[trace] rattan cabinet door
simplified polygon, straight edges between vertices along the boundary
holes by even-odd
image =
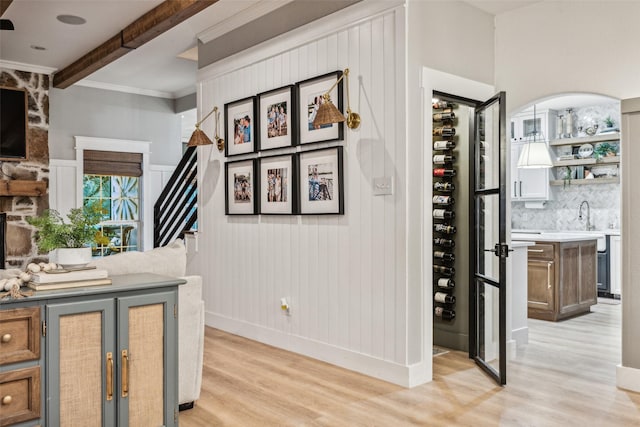
[[[176,316],[177,290],[148,295],[117,298],[118,324],[119,398],[118,425],[142,427],[171,426],[177,425],[177,349],[177,320]]]
[[[115,350],[115,305],[113,297],[99,300],[51,304],[46,307],[47,326],[46,349],[47,354],[46,365],[47,426],[115,426],[116,400],[113,395],[114,374],[112,354]]]

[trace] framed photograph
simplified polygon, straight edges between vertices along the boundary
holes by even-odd
[[[339,146],[330,148],[303,152],[298,153],[299,201],[298,214],[344,214],[344,187],[343,164],[343,148]]]
[[[300,82],[297,83],[299,123],[299,144],[306,144],[325,141],[334,141],[343,139],[343,123],[339,123],[329,124],[318,127],[312,125],[319,107],[324,101],[323,96],[342,75],[342,71],[337,71],[325,75]],[[343,113],[342,90],[342,81],[330,92],[330,99],[339,110]]]
[[[258,95],[258,108],[257,121],[259,128],[259,151],[295,145],[295,136],[297,136],[296,105],[295,86],[291,85],[267,92],[262,93]]]
[[[225,114],[225,156],[231,156],[255,152],[257,149],[255,117],[256,102],[255,97],[249,97],[244,99],[225,104],[224,110]]]
[[[260,196],[259,209],[259,213],[264,214],[294,214],[296,209],[296,203],[295,182],[296,172],[295,168],[296,162],[296,158],[294,154],[287,154],[279,156],[264,157],[259,160],[259,190]]]
[[[230,215],[252,215],[257,213],[258,188],[256,186],[256,159],[245,160],[225,163],[225,214]]]

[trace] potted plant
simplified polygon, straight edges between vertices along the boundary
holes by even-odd
[[[615,156],[617,153],[617,147],[610,143],[606,142],[602,142],[596,146],[593,153],[595,158],[599,159],[606,156]]]
[[[60,264],[64,267],[81,266],[91,261],[91,249],[90,244],[95,241],[96,235],[100,233],[94,227],[102,220],[102,209],[92,206],[87,207],[71,209],[67,217],[69,222],[65,222],[60,213],[55,210],[45,210],[41,216],[28,218],[27,222],[36,228],[35,240],[39,250],[43,252],[49,252],[50,261]]]

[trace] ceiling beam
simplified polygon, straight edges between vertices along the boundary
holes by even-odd
[[[166,0],[155,8],[144,14],[108,40],[63,69],[55,73],[53,79],[53,87],[63,89],[68,87],[151,40],[191,17],[206,8],[216,3],[219,0]]]
[[[3,15],[12,2],[14,0],[0,0],[0,17]]]

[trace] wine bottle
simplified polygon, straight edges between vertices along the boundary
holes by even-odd
[[[444,292],[436,292],[434,295],[434,301],[441,303],[450,304],[455,304],[456,298],[455,300],[455,296],[449,294]]]
[[[455,234],[457,230],[455,226],[448,225],[444,224],[435,224],[433,227],[434,231],[437,232],[448,234]]]
[[[452,137],[456,135],[456,130],[453,126],[449,125],[445,125],[438,127],[434,127],[432,132],[434,137],[435,136],[448,137]]]
[[[444,320],[453,320],[455,317],[455,312],[454,310],[446,309],[443,307],[435,307],[434,312],[435,316],[438,317],[442,318]]]
[[[434,245],[448,248],[452,248],[455,247],[455,241],[450,239],[439,238],[435,238],[434,237],[433,242]]]
[[[450,111],[444,112],[446,111],[440,111],[442,112],[433,113],[433,121],[439,122],[449,120],[454,120],[456,117],[454,112]]]
[[[434,155],[433,158],[433,163],[438,165],[443,164],[455,162],[456,160],[455,156],[449,155]]]
[[[453,149],[456,147],[455,142],[451,140],[447,140],[443,141],[435,141],[433,145],[433,149],[437,151],[441,151]]]
[[[452,103],[448,101],[438,100],[440,101],[436,101],[432,102],[432,108],[435,109],[457,108],[457,104]]]
[[[442,209],[434,209],[433,212],[433,218],[438,219],[451,219],[455,218],[455,212],[450,210]]]
[[[455,190],[455,187],[453,183],[447,182],[434,182],[433,188],[435,191],[446,192],[451,192]]]
[[[433,171],[433,176],[438,177],[452,177],[456,175],[456,170],[454,169],[438,168],[434,168]]]
[[[437,284],[438,287],[444,289],[453,289],[455,286],[455,281],[452,279],[447,277],[443,277],[438,279]]]
[[[455,256],[454,254],[442,251],[434,251],[432,256],[436,259],[452,262],[456,261],[455,260]]]
[[[438,265],[434,264],[433,267],[434,272],[449,275],[454,275],[455,273],[455,268],[441,265]]]
[[[436,195],[432,197],[432,202],[433,204],[444,205],[452,205],[455,203],[455,199],[451,196],[445,195]]]

